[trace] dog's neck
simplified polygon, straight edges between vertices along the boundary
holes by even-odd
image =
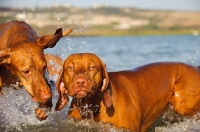
[[[75,104],[79,111],[82,118],[83,119],[90,119],[99,115],[100,111],[100,103],[103,102],[106,108],[106,113],[107,111],[108,116],[112,116],[114,112],[114,108],[112,103],[107,103],[110,101],[112,102],[111,96],[112,92],[110,82],[109,84],[105,91],[100,91],[100,90],[95,92],[94,95],[87,97],[89,96],[82,98],[74,98],[72,102],[74,104]],[[106,106],[106,104],[109,104],[109,107]]]

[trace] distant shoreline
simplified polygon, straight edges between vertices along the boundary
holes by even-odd
[[[6,8],[0,7],[0,24],[14,19],[26,21],[29,24],[36,30],[39,36],[44,35],[49,35],[53,34],[58,27],[62,27],[64,30],[68,28],[74,29],[74,32],[71,33],[70,36],[125,36],[148,35],[174,35],[189,34],[197,36],[200,32],[200,12],[192,12],[174,11],[152,10],[144,10],[135,8],[121,7],[110,7],[102,6],[94,8],[83,8],[59,6],[60,7],[47,7],[31,9],[27,8]]]
[[[169,29],[147,30],[149,29],[145,30],[146,29],[140,30],[112,30],[108,29],[108,30],[105,29],[101,30],[89,29],[85,29],[81,31],[76,31],[76,30],[72,32],[69,36],[77,37],[81,36],[84,37],[101,36],[143,36],[160,35],[191,35],[198,36],[200,32],[200,29],[196,30],[192,29],[187,29],[169,30]],[[54,30],[51,28],[34,28],[40,37],[41,36],[45,34],[49,34],[49,35],[53,34],[56,29],[56,26]]]

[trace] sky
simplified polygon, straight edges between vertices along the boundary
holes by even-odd
[[[104,4],[106,5],[120,7],[120,6],[129,7],[133,7],[145,9],[171,10],[182,11],[196,11],[200,12],[200,0],[0,0],[0,6],[7,7],[32,7],[41,6],[39,7],[46,6],[50,6],[54,4],[69,4],[73,6],[80,7],[84,7],[84,8],[93,6],[94,5]]]

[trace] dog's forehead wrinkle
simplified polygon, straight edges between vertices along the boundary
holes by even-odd
[[[12,62],[15,66],[16,68],[17,66],[19,70],[23,71],[25,70],[39,68],[39,69],[43,68],[46,64],[45,58],[43,56],[39,56],[37,55],[41,53],[41,52],[37,46],[33,44],[25,44],[25,43],[19,46],[16,46],[14,52],[13,50],[13,55],[11,60]],[[22,50],[18,50],[16,49],[24,49]],[[16,59],[17,58],[19,59]]]
[[[79,69],[79,72],[81,70],[82,71],[87,70],[88,63],[85,62],[81,59],[74,59],[76,60],[72,60],[68,62],[65,68],[72,66],[76,69]]]
[[[43,66],[47,65],[46,64],[45,58],[42,56],[36,56],[41,53],[38,53],[38,51],[41,52],[41,51],[37,49],[39,49],[36,45],[24,44],[26,45],[27,53],[29,56],[33,66],[34,64],[36,67],[36,63],[39,67],[40,65],[43,69]],[[35,48],[32,48],[33,47]]]
[[[95,60],[92,53],[90,56],[86,56],[86,55],[81,53],[79,54],[73,54],[73,55],[69,57],[67,62],[69,63],[67,64],[73,63],[71,64],[78,65],[87,66],[91,64],[95,64],[99,62],[98,58],[95,57]]]
[[[25,65],[22,67],[20,67],[20,70],[24,71],[30,69],[34,68],[35,67],[31,64],[27,64],[29,65]]]

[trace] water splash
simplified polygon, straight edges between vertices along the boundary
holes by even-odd
[[[52,111],[48,113],[49,117],[44,121],[40,121],[37,119],[34,111],[38,104],[32,101],[27,92],[23,89],[15,90],[12,88],[5,88],[4,91],[5,94],[0,96],[0,132],[10,132],[14,131],[19,132],[36,132],[34,131],[41,132],[75,132],[73,131],[82,132],[128,132],[128,130],[122,128],[118,129],[112,125],[108,123],[104,123],[100,122],[98,123],[93,120],[85,120],[77,121],[71,118],[67,118],[67,113],[69,109],[69,102],[65,108],[58,112]],[[162,120],[165,123],[160,126],[155,127],[155,132],[177,132],[181,131],[186,132],[196,132],[200,130],[200,114],[198,114],[193,117],[188,119],[179,117],[171,111],[168,111],[168,114],[165,113]],[[58,97],[58,93],[54,93],[53,98],[53,105],[55,106]],[[71,100],[73,98],[70,98],[70,102]]]
[[[117,129],[116,127],[109,123],[104,123],[100,122],[98,123],[93,120],[87,120],[75,121],[74,119],[70,118],[65,119],[61,120],[61,117],[58,116],[58,113],[55,113],[52,115],[57,125],[58,131],[61,132],[130,132],[129,130],[121,128]]]
[[[34,111],[37,106],[37,103],[34,103],[29,96],[27,92],[23,89],[15,90],[12,88],[5,88],[4,93],[6,94],[0,96],[0,131],[3,132],[14,132],[12,131],[19,132],[36,132],[34,131],[41,132],[75,132],[73,131],[82,132],[125,132],[129,130],[123,129],[118,129],[112,125],[108,123],[97,123],[93,120],[89,120],[75,121],[75,120],[71,118],[67,118],[67,114],[68,110],[70,104],[68,103],[66,107],[59,112],[52,111],[48,113],[49,117],[44,121],[40,121],[37,119]],[[55,107],[55,103],[57,100],[58,94],[54,94],[53,99],[53,104]],[[70,102],[71,100],[73,98],[70,98]]]
[[[170,124],[167,126],[163,127],[159,127],[155,128],[155,132],[199,132],[200,130],[200,120],[196,120],[196,119],[194,116],[193,118],[187,119],[183,119],[183,122],[176,123],[172,124]]]
[[[76,24],[74,25],[76,26],[72,27],[73,31],[76,31],[74,32],[78,31],[82,31],[86,29],[88,27],[86,25]]]
[[[10,131],[14,129],[17,130],[21,131],[21,126],[23,127],[27,126],[24,124],[32,124],[32,125],[36,124],[40,124],[40,123],[36,118],[34,112],[34,108],[38,107],[37,106],[37,104],[32,102],[26,91],[24,89],[16,90],[15,90],[11,88],[5,88],[4,93],[4,95],[1,95],[0,98],[0,117],[1,115],[0,124],[0,128],[1,132],[3,130]],[[28,96],[23,96],[26,95]]]

